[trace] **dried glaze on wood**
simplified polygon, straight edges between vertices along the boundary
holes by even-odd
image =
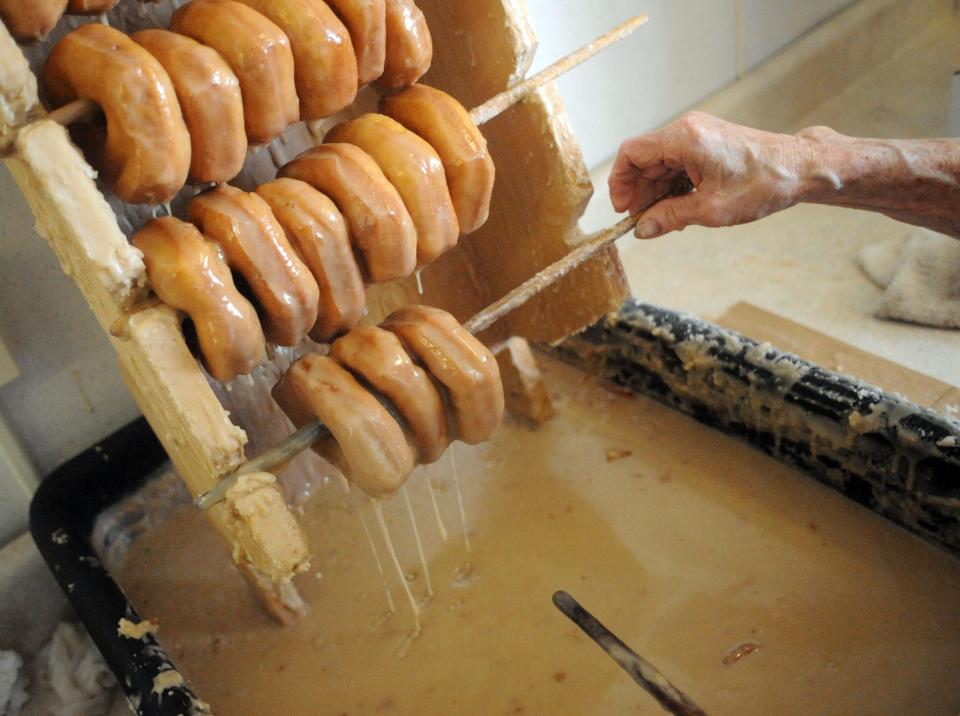
[[[14,40],[5,28],[0,28],[0,153],[8,148],[15,135],[15,128],[25,124],[38,108],[37,81],[30,69],[26,59]]]
[[[571,130],[557,92],[548,86],[482,127],[498,171],[490,217],[485,227],[461,239],[458,247],[424,272],[427,303],[444,307],[462,321],[572,250],[584,236],[576,226],[593,191],[580,148]],[[531,64],[537,42],[520,1],[452,3],[441,0],[425,0],[419,3],[437,40],[433,65],[422,81],[450,93],[469,109],[476,106],[523,78]],[[601,315],[618,307],[627,296],[627,284],[616,251],[610,248],[503,321],[486,338],[503,339],[515,334],[536,341],[553,342],[584,328]]]

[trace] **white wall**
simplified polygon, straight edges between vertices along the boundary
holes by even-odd
[[[535,67],[542,67],[636,13],[647,12],[652,20],[631,39],[560,80],[559,86],[590,166],[595,167],[611,156],[623,138],[663,123],[735,79],[739,63],[749,65],[775,51],[847,1],[836,0],[526,0],[541,44]],[[0,339],[8,345],[22,375],[0,390],[0,411],[42,475],[62,462],[137,415],[137,409],[120,381],[112,350],[72,282],[63,275],[49,247],[33,231],[33,218],[5,168],[0,174]]]
[[[769,57],[804,32],[850,3],[850,0],[736,0],[741,24],[740,61],[740,70],[750,69]]]
[[[562,78],[558,83],[575,131],[582,144],[588,165],[592,168],[612,156],[622,139],[643,129],[655,127],[736,78],[736,46],[734,0],[526,0],[540,44],[534,70],[540,69],[624,20],[643,11],[651,20],[631,37]]]
[[[583,147],[588,166],[594,168],[610,158],[623,138],[659,126],[734,80],[742,70],[753,66],[844,6],[848,0],[526,0],[540,43],[534,70],[547,65],[624,20],[641,12],[649,15],[650,22],[629,39],[567,75],[558,82],[575,131]]]

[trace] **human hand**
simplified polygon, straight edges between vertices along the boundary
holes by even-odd
[[[803,138],[760,131],[731,123],[703,113],[691,112],[655,132],[627,140],[620,148],[609,181],[611,200],[616,211],[642,215],[635,232],[639,238],[654,238],[693,224],[711,227],[727,226],[750,222],[799,202],[809,161],[809,143]],[[677,184],[688,182],[696,189],[692,192],[675,197]]]

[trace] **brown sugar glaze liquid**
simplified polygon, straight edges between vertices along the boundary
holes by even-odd
[[[535,431],[507,420],[495,441],[478,448],[455,446],[472,549],[465,552],[448,458],[415,473],[408,484],[436,594],[421,607],[422,635],[410,641],[414,618],[386,554],[368,499],[332,480],[306,503],[300,520],[308,531],[314,567],[296,582],[313,612],[290,629],[277,626],[260,610],[214,533],[195,510],[182,514],[135,544],[117,578],[143,617],[159,619],[159,637],[189,682],[219,715],[396,714],[660,714],[659,707],[551,605],[551,594],[566,589],[704,708],[714,714],[956,714],[960,708],[960,563],[788,467],[646,398],[625,396],[564,365],[542,361],[558,410],[554,421]],[[399,495],[382,508],[411,590],[422,601],[426,590],[407,509]],[[392,615],[356,509],[362,509],[378,546],[397,611]],[[430,476],[450,535],[442,542],[424,478]]]

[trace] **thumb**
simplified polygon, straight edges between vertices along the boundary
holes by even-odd
[[[699,223],[701,208],[703,202],[702,193],[693,192],[680,196],[665,198],[655,204],[642,214],[635,231],[636,237],[644,239],[652,239],[674,231],[679,231],[689,225]]]

